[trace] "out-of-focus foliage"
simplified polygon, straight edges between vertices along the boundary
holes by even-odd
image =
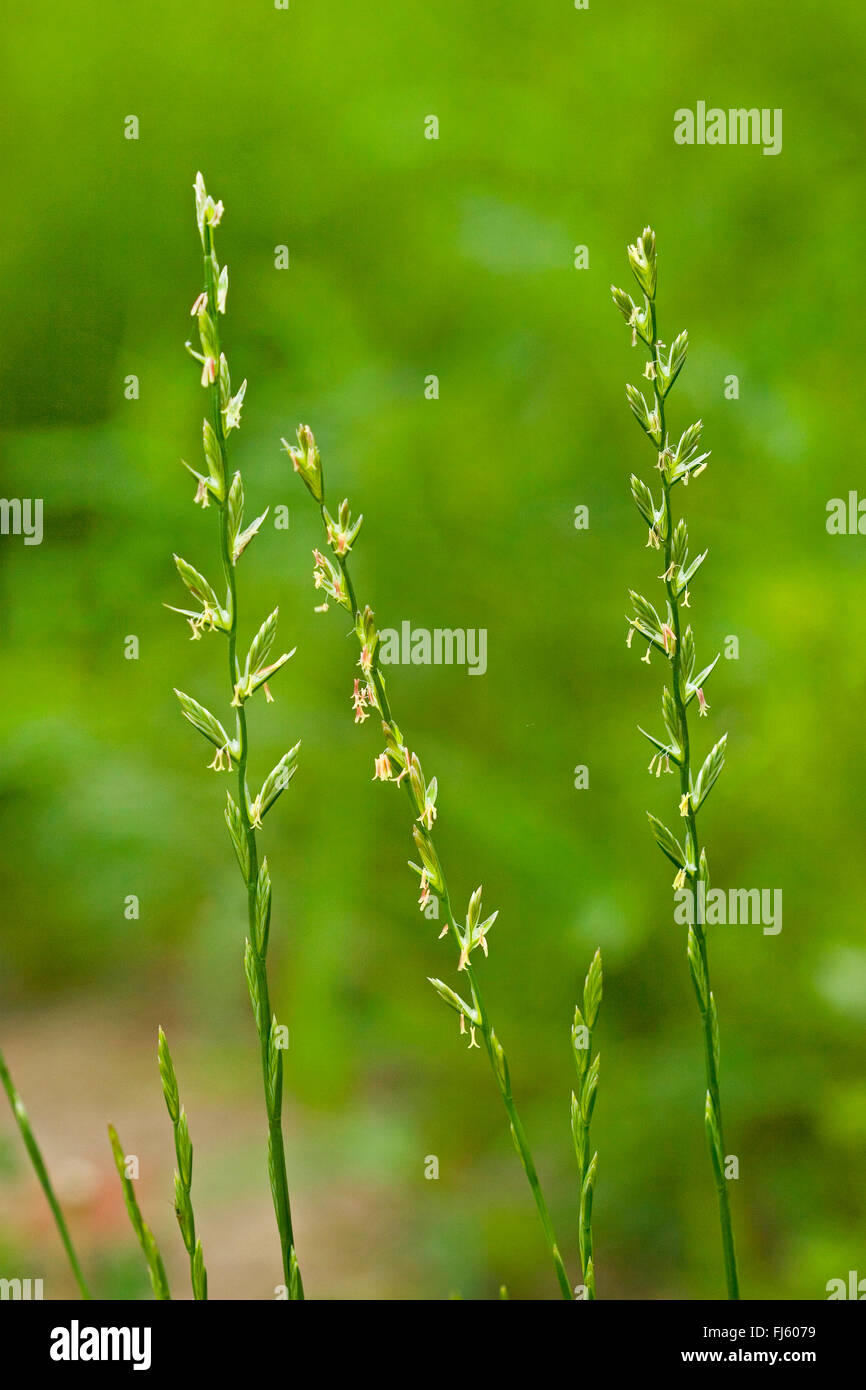
[[[730,730],[727,767],[702,822],[715,885],[783,888],[783,932],[718,927],[710,950],[721,1013],[727,1142],[741,1160],[733,1201],[745,1296],[814,1296],[863,1261],[866,1106],[863,804],[866,538],[827,536],[825,503],[862,486],[863,14],[850,5],[601,6],[307,2],[288,10],[197,0],[132,10],[104,3],[20,8],[4,24],[3,232],[0,241],[0,461],[3,496],[44,498],[44,544],[0,537],[0,807],[3,1030],[52,1036],[56,1072],[78,1016],[116,1066],[95,1089],[92,1070],[76,1070],[61,1146],[71,1153],[126,1102],[123,1035],[154,1037],[158,1021],[178,1020],[200,1097],[237,1114],[246,1142],[227,1171],[225,1127],[195,1138],[213,1295],[233,1289],[207,1229],[244,1194],[257,1219],[269,1206],[255,1100],[255,1045],[242,972],[243,903],[222,819],[223,785],[175,708],[174,685],[221,709],[224,659],[215,636],[198,645],[163,604],[181,601],[171,551],[213,570],[215,513],[195,511],[181,457],[196,462],[204,397],[183,346],[200,277],[191,188],[197,167],[227,206],[220,246],[231,276],[224,336],[235,375],[250,381],[237,449],[251,509],[289,504],[290,530],[266,529],[242,560],[242,620],[250,634],[276,600],[295,657],[251,723],[258,772],[301,737],[301,769],[265,826],[276,885],[272,943],[281,1016],[291,1022],[289,1167],[304,1240],[319,1251],[315,1285],[298,1238],[309,1294],[400,1296],[553,1296],[540,1234],[481,1053],[468,1054],[424,976],[450,978],[451,952],[415,908],[405,799],[371,782],[376,731],[351,724],[352,645],[336,617],[317,618],[309,575],[318,519],[277,444],[302,418],[314,425],[333,492],[366,513],[354,573],[383,626],[486,627],[489,671],[406,666],[388,679],[398,721],[440,784],[439,844],[454,886],[502,909],[483,975],[574,1277],[578,1197],[568,1123],[571,1013],[595,945],[606,958],[594,1221],[598,1296],[711,1297],[721,1293],[714,1201],[704,1148],[702,1057],[682,930],[672,925],[669,882],[643,812],[671,816],[672,782],[649,780],[637,722],[653,727],[659,682],[624,645],[626,590],[658,572],[626,480],[648,457],[624,403],[624,381],[638,372],[607,289],[626,280],[625,245],[649,220],[658,234],[664,336],[688,326],[692,348],[673,402],[673,428],[702,415],[712,466],[684,495],[694,549],[711,549],[691,596],[704,643],[739,637],[740,659],[720,662],[701,738]],[[697,102],[784,109],[784,150],[674,145],[673,111]],[[106,1292],[144,1293],[122,1221],[90,1233]],[[3,1264],[55,1259],[51,1228],[39,1222],[3,1236]],[[169,1139],[162,1131],[149,1213],[164,1244],[173,1243]],[[154,1059],[139,1064],[148,1128],[164,1123]],[[1,1180],[30,1183],[4,1116]],[[51,1128],[38,1072],[30,1070],[29,1109]],[[424,1181],[426,1154],[439,1155],[440,1181]],[[573,789],[575,765],[589,765],[589,790]],[[140,118],[139,141],[122,138],[126,115]],[[237,1240],[261,1228],[239,1209]],[[140,920],[124,919],[126,895],[140,897]],[[274,269],[274,247],[286,244],[291,269]],[[579,503],[590,507],[588,532],[572,525]],[[439,141],[423,138],[427,115],[439,116]],[[139,637],[140,659],[123,659],[127,635]],[[127,375],[139,377],[140,399],[123,398]],[[359,1208],[365,1239],[345,1237]]]

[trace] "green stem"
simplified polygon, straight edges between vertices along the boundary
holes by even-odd
[[[548,1207],[544,1197],[528,1141],[512,1094],[509,1069],[494,1032],[471,959],[467,959],[465,968],[486,1051],[507,1113],[513,1138],[536,1205],[563,1299],[573,1301],[574,1297],[556,1239]],[[371,672],[371,679],[383,719],[393,728],[395,723],[378,663],[374,660]],[[455,919],[445,876],[442,872],[442,890],[438,894],[454,943],[462,950],[463,940]],[[341,572],[354,618],[360,611],[345,556],[334,553]],[[404,784],[411,801],[412,795],[408,779]],[[495,1048],[499,1049],[502,1060],[501,1069],[498,1063]],[[324,500],[321,505],[323,523],[325,523]]]
[[[543,1194],[528,1140],[513,1097],[508,1065],[503,1051],[501,1070],[494,1051],[495,1034],[480,988],[476,971],[470,958],[465,967],[487,1054],[509,1119],[513,1140],[517,1148],[525,1174],[530,1186],[563,1298],[572,1301],[574,1297],[556,1238],[548,1207]],[[462,949],[462,937],[455,920],[443,870],[443,891],[440,897],[455,943]]]
[[[249,817],[246,777],[248,756],[248,736],[245,709],[242,701],[237,708],[237,726],[239,750],[237,761],[238,804],[249,858],[249,869],[246,879],[248,906],[249,939],[253,947],[259,996],[258,1027],[268,1126],[269,1170],[274,1208],[280,1239],[284,1277],[290,1298],[304,1299],[304,1291],[295,1251],[282,1124],[282,1055],[277,1055],[277,1082],[272,1101],[269,1097],[268,1068],[271,1010],[266,961],[266,944],[260,953],[256,946],[255,913],[258,858],[256,835]],[[218,442],[225,481],[224,500],[220,506],[220,543],[222,563],[228,591],[228,605],[231,622],[228,637],[229,681],[233,692],[240,678],[237,650],[238,627],[236,574],[231,552],[230,526],[227,501],[229,482],[226,438],[221,408],[218,376],[211,388],[211,422]],[[204,264],[208,309],[213,325],[218,364],[220,348],[216,287],[213,262],[212,226],[204,221]]]
[[[696,814],[690,798],[691,786],[690,746],[687,708],[682,694],[680,605],[671,576],[663,581],[671,611],[675,642],[671,661],[673,698],[678,718],[682,745],[682,757],[679,764],[681,795],[689,797],[686,820],[693,867],[686,869],[687,882],[695,905],[695,930],[706,980],[708,1000],[712,1001],[712,996],[705,926],[697,889],[700,850]],[[739,1285],[727,1183],[723,1176],[716,1175],[716,1181],[727,1291],[729,1299],[739,1299]],[[707,1083],[717,1118],[722,1156],[725,1152],[719,1080],[711,1012],[708,1008],[701,1011]],[[665,510],[665,575],[670,576],[674,527],[671,497],[672,486],[661,472]],[[667,444],[664,395],[659,391],[657,374],[652,384],[663,449]],[[653,363],[658,373],[658,338],[655,300],[650,300],[652,341],[649,347]]]
[[[62,1210],[53,1188],[41,1151],[33,1133],[26,1110],[15,1087],[1,1052],[0,1055],[0,1077],[33,1167],[50,1208],[73,1273],[83,1299],[90,1300],[92,1296],[86,1281],[70,1236]]]

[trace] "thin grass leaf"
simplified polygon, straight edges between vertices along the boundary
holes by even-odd
[[[50,1209],[68,1260],[83,1300],[90,1300],[92,1296],[69,1232],[65,1217],[55,1192],[40,1148],[34,1133],[25,1107],[15,1086],[2,1053],[0,1053],[0,1079],[10,1104],[15,1121],[34,1171]]]

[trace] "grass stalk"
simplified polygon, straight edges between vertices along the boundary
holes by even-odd
[[[662,490],[659,505],[645,481],[631,475],[632,498],[650,529],[648,546],[664,554],[665,621],[647,599],[632,590],[633,616],[629,618],[628,645],[636,634],[647,642],[646,664],[654,650],[667,662],[671,682],[663,690],[662,713],[667,737],[658,739],[643,731],[654,749],[649,771],[678,771],[680,796],[679,811],[685,828],[682,843],[662,821],[649,817],[658,846],[676,867],[675,890],[688,889],[695,919],[687,938],[687,956],[700,1014],[707,1084],[704,1119],[718,1201],[727,1297],[739,1299],[739,1283],[725,1168],[725,1156],[719,1076],[719,1034],[717,1006],[711,986],[705,923],[699,884],[705,894],[709,887],[707,858],[698,838],[697,815],[725,764],[726,734],[713,747],[694,778],[692,768],[688,709],[696,699],[701,717],[709,710],[703,689],[719,657],[696,675],[695,641],[690,625],[684,625],[683,610],[689,607],[690,583],[707,555],[706,551],[689,561],[686,520],[674,518],[673,490],[703,473],[710,454],[700,452],[701,420],[686,429],[675,446],[671,445],[666,418],[666,399],[686,360],[688,333],[683,330],[668,348],[659,338],[656,307],[657,251],[654,232],[647,227],[628,252],[632,272],[644,298],[641,308],[622,290],[612,286],[613,299],[632,331],[632,345],[642,342],[648,357],[643,376],[651,383],[652,404],[635,385],[626,387],[629,406],[656,453]]]
[[[280,1242],[284,1280],[290,1300],[303,1300],[304,1292],[295,1249],[282,1127],[283,1060],[280,1033],[270,1002],[267,955],[271,908],[271,882],[266,858],[259,858],[256,830],[295,772],[298,745],[282,757],[253,799],[247,785],[249,750],[246,703],[262,688],[268,702],[272,701],[269,682],[294,653],[288,651],[274,661],[269,658],[276,635],[278,613],[276,609],[263,622],[252,642],[242,667],[238,657],[237,563],[265,520],[267,510],[243,528],[244,490],[240,472],[229,478],[227,438],[239,425],[247,381],[232,395],[228,364],[220,346],[219,317],[225,312],[228,283],[227,267],[218,264],[213,235],[222,218],[223,206],[208,196],[201,173],[195,183],[196,213],[204,260],[204,287],[191,308],[199,329],[201,353],[186,345],[202,368],[201,384],[209,393],[210,413],[202,425],[206,472],[192,470],[197,480],[196,501],[206,508],[213,501],[219,514],[219,543],[226,598],[221,604],[212,585],[187,562],[175,556],[179,575],[200,607],[180,610],[190,623],[194,640],[206,632],[220,632],[226,638],[230,687],[235,718],[235,736],[229,736],[220,720],[185,693],[177,691],[183,714],[217,750],[211,768],[236,772],[237,799],[227,792],[226,820],[243,878],[247,901],[248,935],[245,945],[245,970],[258,1033],[267,1121],[269,1179]]]
[[[92,1296],[71,1238],[65,1218],[48,1173],[41,1150],[36,1139],[25,1107],[10,1075],[4,1056],[0,1052],[0,1078],[33,1168],[49,1206],[75,1279],[83,1299],[90,1300]]]
[[[347,560],[364,518],[351,518],[348,501],[342,502],[334,518],[326,506],[321,458],[311,430],[305,425],[297,430],[298,447],[282,442],[295,468],[319,507],[333,559],[315,550],[314,583],[326,595],[319,611],[326,610],[329,598],[351,613],[360,647],[360,677],[355,680],[352,699],[356,723],[364,722],[373,710],[380,717],[386,748],[375,760],[374,779],[404,785],[414,813],[413,838],[421,863],[410,865],[419,877],[419,906],[423,912],[432,896],[437,899],[444,923],[440,936],[450,935],[458,951],[458,972],[465,975],[471,1002],[467,1001],[437,978],[429,981],[445,1003],[459,1014],[461,1034],[469,1033],[469,1048],[480,1046],[475,1035],[479,1032],[508,1118],[509,1128],[537,1208],[562,1298],[574,1299],[529,1144],[513,1095],[509,1067],[484,1000],[473,955],[479,947],[487,956],[487,936],[498,914],[482,917],[481,886],[472,894],[464,922],[459,923],[433,837],[438,787],[436,778],[426,781],[417,754],[410,751],[392,712],[378,656],[379,637],[371,607],[358,604]]]

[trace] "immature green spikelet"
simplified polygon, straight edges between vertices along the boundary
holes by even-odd
[[[261,622],[242,661],[239,657],[237,567],[266,519],[268,508],[245,525],[245,497],[241,473],[229,471],[227,444],[230,435],[239,428],[247,383],[233,393],[228,363],[220,345],[219,320],[226,310],[229,270],[217,260],[213,234],[223,218],[223,205],[208,196],[201,173],[195,180],[196,217],[204,260],[204,286],[190,309],[198,327],[199,349],[186,345],[201,368],[201,385],[208,394],[209,413],[202,425],[203,470],[190,469],[196,479],[195,502],[206,508],[214,504],[217,510],[222,574],[220,585],[213,583],[187,561],[175,556],[177,573],[197,606],[175,610],[187,617],[194,639],[216,632],[226,641],[231,699],[225,722],[184,692],[176,691],[183,715],[216,751],[209,768],[236,775],[236,792],[226,791],[225,821],[245,887],[248,909],[248,930],[243,961],[259,1039],[267,1121],[268,1171],[281,1247],[284,1279],[290,1300],[303,1298],[303,1287],[295,1253],[282,1129],[283,1055],[269,997],[267,953],[271,908],[271,881],[266,857],[259,859],[257,831],[296,771],[299,744],[284,753],[253,797],[247,782],[249,747],[246,708],[260,692],[272,703],[270,683],[294,653],[294,649],[273,657],[279,611],[275,609]],[[184,1240],[203,1287],[204,1270],[195,1239],[179,1150],[178,1207]]]
[[[571,1124],[580,1184],[579,1232],[580,1252],[587,1301],[594,1300],[596,1296],[591,1217],[598,1164],[598,1153],[590,1154],[590,1127],[595,1104],[599,1076],[600,1056],[592,1052],[593,1035],[602,999],[603,977],[601,952],[597,949],[585,980],[583,994],[583,1011],[576,1005],[571,1035],[578,1080],[577,1088],[571,1098]]]
[[[171,1296],[164,1266],[157,1243],[149,1226],[143,1219],[131,1179],[127,1172],[127,1160],[115,1128],[109,1124],[108,1131],[113,1157],[120,1181],[129,1218],[144,1255],[155,1297],[161,1301],[170,1300]]]
[[[195,1300],[207,1300],[207,1278],[201,1242],[196,1236],[195,1221],[191,1197],[193,1151],[186,1114],[180,1102],[177,1080],[166,1036],[160,1026],[158,1037],[158,1064],[167,1109],[173,1126],[177,1166],[174,1179],[175,1189],[175,1210],[181,1235],[189,1257],[192,1288]]]
[[[674,516],[673,500],[676,487],[698,477],[706,470],[709,453],[700,451],[701,420],[689,425],[674,444],[666,423],[667,398],[685,362],[689,335],[683,330],[668,348],[659,340],[656,309],[657,253],[655,234],[648,226],[627,253],[642,298],[638,304],[623,290],[612,287],[613,300],[631,330],[632,347],[641,342],[648,356],[643,375],[651,393],[651,400],[635,385],[626,386],[627,403],[654,452],[660,493],[633,473],[630,480],[632,497],[649,530],[648,548],[662,553],[663,615],[644,595],[631,590],[633,613],[628,619],[628,646],[636,636],[647,644],[643,661],[649,664],[652,652],[660,656],[669,679],[662,692],[662,736],[641,731],[654,749],[648,770],[656,775],[677,771],[679,788],[677,832],[650,813],[650,827],[660,849],[675,867],[674,889],[689,891],[696,921],[687,938],[687,956],[701,1018],[708,1083],[705,1107],[705,1123],[718,1197],[727,1290],[731,1299],[740,1296],[724,1164],[724,1146],[719,1081],[719,1045],[717,1008],[710,984],[706,934],[696,885],[709,883],[706,853],[698,838],[697,816],[721,772],[725,759],[726,735],[719,739],[708,753],[696,777],[692,773],[688,711],[696,701],[700,717],[709,711],[704,688],[720,656],[699,670],[693,631],[684,621],[683,610],[690,607],[691,584],[706,558],[707,551],[690,558],[686,520]]]

